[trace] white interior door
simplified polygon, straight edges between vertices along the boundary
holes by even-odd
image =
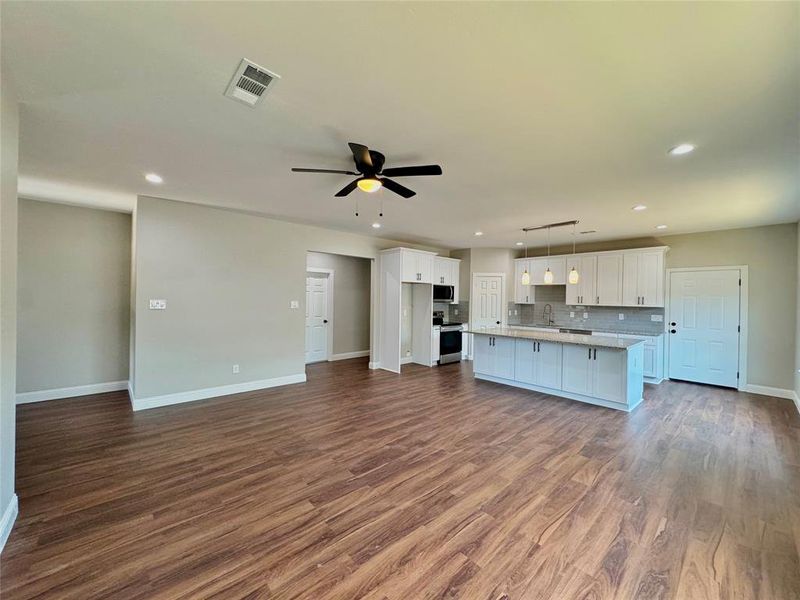
[[[327,274],[316,274],[308,273],[306,280],[306,314],[305,363],[324,361],[328,359],[328,320],[327,308],[328,304],[328,279]]]
[[[738,384],[740,306],[740,271],[736,269],[707,271],[678,271],[670,273],[670,304],[668,322],[669,350],[669,378],[736,388]]]
[[[503,278],[498,275],[476,275],[473,279],[473,293],[471,301],[474,304],[471,327],[497,327],[501,325],[503,312]]]

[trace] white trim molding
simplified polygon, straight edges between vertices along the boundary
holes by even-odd
[[[380,369],[380,363],[377,361],[370,361],[368,367],[371,370],[375,370]]]
[[[327,276],[326,307],[326,318],[328,327],[326,333],[326,356],[324,360],[332,360],[333,352],[334,322],[334,297],[335,275],[335,270],[326,268],[307,266],[306,270],[306,274],[313,273]]]
[[[242,383],[214,387],[143,398],[136,398],[131,394],[131,408],[136,411],[167,406],[211,398],[247,392],[293,384],[306,382],[306,373],[299,373],[290,375]]]
[[[505,327],[507,323],[508,309],[508,302],[506,286],[507,284],[506,277],[506,273],[500,272],[472,272],[470,279],[470,288],[469,323],[474,323],[474,303],[471,301],[474,294],[475,278],[483,276],[490,277],[497,276],[501,277],[501,327]]]
[[[351,359],[356,358],[367,357],[371,354],[369,350],[365,350],[361,351],[357,351],[344,353],[332,354],[328,359],[328,361],[335,361]]]
[[[129,381],[122,381],[108,382],[63,388],[59,388],[37,391],[18,393],[16,395],[16,404],[22,404],[61,399],[125,390],[129,388]]]
[[[797,404],[797,396],[794,390],[754,384],[747,384],[739,390],[744,392],[792,400]]]
[[[6,507],[0,520],[0,553],[1,553],[5,545],[13,527],[15,521],[18,515],[18,498],[16,494],[13,494],[11,499]]]

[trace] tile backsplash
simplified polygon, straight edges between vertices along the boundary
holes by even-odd
[[[445,303],[433,303],[433,311],[443,311],[446,317],[448,322],[456,322],[467,323],[469,318],[469,301],[463,301],[457,304]]]
[[[512,325],[547,325],[548,318],[544,315],[545,305],[549,304],[552,309],[552,320],[554,325],[566,327],[648,335],[656,335],[664,332],[664,308],[576,306],[566,304],[566,286],[562,285],[545,286],[536,286],[535,294],[536,304],[528,305],[508,304],[508,323]],[[652,321],[651,315],[657,315],[662,318],[662,322]],[[624,320],[619,319],[620,314],[624,314]],[[587,319],[582,316],[587,313]],[[575,316],[570,316],[571,311]]]

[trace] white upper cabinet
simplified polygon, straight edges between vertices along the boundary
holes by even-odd
[[[531,272],[531,259],[517,259],[515,262],[515,270],[514,274],[515,282],[514,291],[515,289],[514,300],[515,304],[533,304],[535,296],[533,285],[522,285],[521,280],[523,274],[526,268],[531,276],[531,281],[533,281],[533,276]]]
[[[436,256],[434,259],[434,272],[432,284],[436,285],[448,285],[454,287],[454,303],[458,303],[459,299],[460,273],[460,259],[456,259],[445,257]]]
[[[535,287],[544,285],[544,274],[548,264],[554,277],[553,285],[566,285],[566,305],[577,305],[664,307],[665,256],[668,246],[635,250],[626,250],[522,259],[515,259],[515,304],[533,304],[535,300]],[[574,265],[579,275],[579,284],[568,284],[568,275]],[[530,272],[531,286],[523,286],[520,281],[526,266]]]
[[[623,276],[623,255],[620,253],[597,254],[596,285],[596,290],[597,304],[604,306],[622,306]]]
[[[586,254],[586,255],[568,256],[566,262],[567,274],[574,266],[577,271],[579,276],[579,280],[577,284],[566,284],[566,304],[571,305],[592,305],[597,304],[596,284],[597,256],[595,255]]]
[[[664,307],[664,249],[656,250],[630,251],[623,253],[623,306],[631,306]]]
[[[531,285],[546,285],[543,278],[548,267],[553,275],[553,285],[564,285],[566,282],[566,256],[553,256],[549,257],[541,257],[530,259],[531,263]]]
[[[427,252],[407,249],[403,248],[401,252],[402,262],[402,281],[410,283],[434,283],[434,254]]]

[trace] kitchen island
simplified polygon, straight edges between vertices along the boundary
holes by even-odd
[[[538,331],[498,327],[469,329],[469,333],[473,334],[473,369],[475,378],[554,395],[624,411],[631,411],[642,401],[643,387],[643,342],[639,340],[546,331]]]

